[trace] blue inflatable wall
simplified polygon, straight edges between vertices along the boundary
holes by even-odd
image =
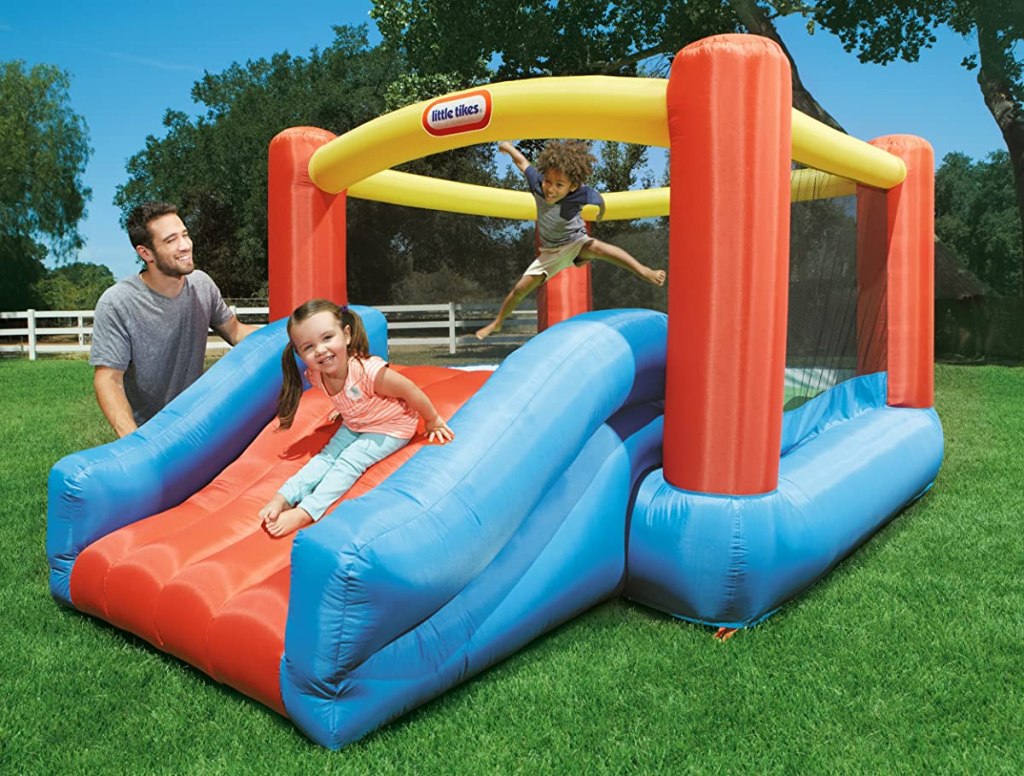
[[[341,503],[328,518],[300,532],[294,540],[280,690],[288,714],[308,736],[329,747],[342,747],[501,660],[533,639],[603,600],[621,594],[690,621],[735,627],[755,623],[820,577],[933,482],[942,458],[942,431],[934,411],[885,407],[885,375],[868,375],[843,383],[784,416],[779,486],[763,496],[739,498],[681,491],[665,483],[661,470],[667,318],[647,310],[614,310],[583,314],[541,333],[509,358],[451,420],[457,443],[423,448],[378,487],[362,497]],[[118,528],[175,505],[203,487],[244,449],[274,414],[285,328],[280,321],[248,337],[155,419],[126,439],[63,459],[51,472],[47,546],[53,595],[69,605],[69,575],[83,547]],[[360,307],[375,354],[387,355],[384,316]]]

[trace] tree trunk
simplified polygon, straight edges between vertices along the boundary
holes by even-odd
[[[978,81],[984,100],[1003,136],[1009,155],[1014,178],[1021,228],[1024,236],[1024,107],[1013,95],[1013,83],[1007,74],[1006,61],[1013,56],[1005,44],[980,21],[977,25],[980,61]],[[1021,269],[1021,295],[1024,296],[1024,245],[1020,257]]]
[[[771,39],[780,46],[790,63],[792,75],[793,103],[796,108],[811,117],[837,130],[846,133],[841,124],[818,103],[802,83],[796,63],[772,22],[755,0],[727,0],[739,20],[749,32]]]

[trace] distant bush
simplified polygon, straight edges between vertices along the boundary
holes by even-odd
[[[47,310],[92,310],[104,290],[114,284],[115,279],[108,266],[82,262],[75,262],[49,271],[35,285],[35,289]]]
[[[436,271],[428,272],[413,271],[403,277],[395,284],[392,294],[392,301],[396,304],[416,304],[441,303],[451,301],[461,302],[485,300],[491,296],[479,282],[456,272],[449,267],[442,267]]]

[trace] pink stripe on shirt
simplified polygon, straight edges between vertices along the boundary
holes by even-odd
[[[349,359],[348,372],[344,388],[333,396],[327,391],[321,371],[309,368],[306,374],[311,384],[326,393],[341,415],[343,424],[356,433],[381,433],[402,439],[411,438],[415,434],[419,415],[401,399],[377,394],[373,388],[379,373],[388,366],[387,362],[376,356],[361,358],[352,355]]]

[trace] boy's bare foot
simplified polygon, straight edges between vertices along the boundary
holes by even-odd
[[[501,324],[496,321],[494,321],[478,330],[475,334],[476,338],[481,341],[493,333],[500,333],[501,329]]]
[[[288,535],[299,529],[309,525],[313,522],[312,518],[303,508],[296,507],[286,510],[274,517],[264,520],[264,527],[271,536],[278,538]]]
[[[644,279],[651,284],[658,286],[663,286],[667,276],[665,270],[657,270],[647,267],[644,272]]]

